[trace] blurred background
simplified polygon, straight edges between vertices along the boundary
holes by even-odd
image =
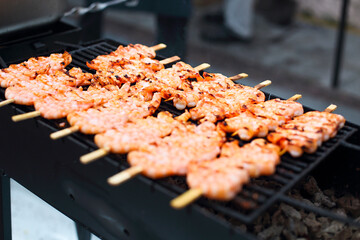
[[[161,0],[141,0],[128,7],[122,4],[83,16],[69,16],[62,20],[83,27],[82,41],[85,42],[100,38],[110,38],[124,44],[133,43],[141,43],[150,46],[160,42],[166,43],[169,47],[158,54],[165,56],[179,55],[185,61],[193,66],[206,62],[212,65],[208,72],[220,72],[228,77],[242,72],[248,73],[249,77],[239,82],[245,85],[253,86],[266,79],[272,80],[272,85],[263,90],[286,99],[297,93],[303,94],[300,103],[318,110],[322,110],[332,103],[338,106],[336,113],[340,113],[353,123],[360,124],[360,0],[269,0],[265,1],[247,0],[175,0],[171,1]],[[13,200],[13,225],[14,239],[76,239],[75,228],[69,219],[49,207],[44,207],[39,199],[33,197],[19,186],[13,183],[12,195],[22,195],[21,202],[28,201],[28,204],[17,204]],[[25,224],[24,211],[54,211],[52,217],[47,216],[42,223],[38,220],[31,222],[38,227]],[[95,1],[83,0],[69,1],[69,7],[89,5]],[[32,218],[40,214],[32,214],[28,216]],[[54,227],[43,227],[48,225]]]
[[[360,1],[324,0],[313,1],[309,0],[270,0],[266,1],[246,0],[176,0],[172,1],[158,0],[152,1],[140,0],[135,7],[119,5],[88,17],[72,17],[65,19],[84,28],[83,40],[89,40],[100,37],[113,39],[125,44],[130,43],[139,43],[150,45],[160,42],[166,43],[168,48],[158,53],[164,56],[179,55],[187,62],[195,66],[204,62],[211,64],[210,72],[220,72],[228,77],[244,71],[250,76],[240,83],[252,86],[266,79],[272,80],[273,84],[264,90],[284,98],[288,98],[297,92],[303,95],[302,103],[319,110],[324,109],[331,103],[339,105],[337,112],[343,114],[348,120],[360,124],[360,47]],[[339,44],[340,23],[342,17],[347,19],[344,29],[343,42]],[[89,6],[93,1],[76,0],[69,3],[74,6]]]

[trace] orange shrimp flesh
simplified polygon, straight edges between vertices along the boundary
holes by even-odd
[[[87,73],[83,73],[80,68],[74,68],[69,71],[63,70],[59,70],[51,74],[41,74],[37,76],[34,80],[22,81],[18,81],[18,83],[13,86],[8,87],[5,92],[5,97],[8,99],[14,99],[16,104],[29,105],[33,105],[35,100],[43,98],[43,96],[50,94],[52,95],[66,91],[70,90],[72,87],[76,87],[80,85],[85,85],[90,84],[90,79],[92,78],[92,74]]]
[[[86,134],[95,134],[116,128],[121,128],[126,122],[147,117],[155,113],[161,102],[161,97],[159,93],[155,93],[151,101],[145,101],[142,98],[135,96],[124,97],[112,100],[100,106],[81,111],[71,113],[66,117],[71,126],[78,125],[80,131]]]
[[[116,86],[102,87],[91,85],[86,92],[81,88],[71,88],[66,91],[61,92],[57,92],[57,94],[48,94],[42,98],[35,101],[34,104],[35,109],[40,112],[42,117],[49,119],[56,119],[65,117],[72,112],[81,111],[104,104],[110,100],[118,98],[124,95],[124,92]],[[126,85],[123,87],[128,89],[128,85]]]
[[[220,147],[225,140],[223,132],[216,130],[216,127],[213,123],[207,122],[196,126],[192,124],[184,125],[177,125],[169,136],[145,146],[136,151],[133,151],[128,154],[128,161],[131,166],[140,166],[143,170],[143,174],[151,178],[160,178],[173,175],[185,175],[187,171],[187,167],[190,162],[199,162],[215,158],[220,152]]]
[[[243,185],[249,181],[249,177],[257,177],[260,175],[268,175],[274,173],[275,167],[280,162],[279,153],[279,147],[267,143],[262,139],[256,139],[240,148],[237,141],[225,143],[222,147],[220,157],[197,163],[193,162],[188,165],[187,182],[190,188],[201,189],[202,193],[207,197],[213,199],[225,201],[230,200],[241,190]]]
[[[268,134],[268,140],[273,143],[279,145],[283,149],[289,152],[291,156],[296,157],[302,156],[303,152],[314,153],[323,141],[335,136],[338,130],[345,125],[345,118],[341,115],[325,112],[311,111],[295,118],[283,126],[278,127],[275,132]]]
[[[247,106],[247,109],[256,115],[261,117],[273,119],[278,122],[278,126],[283,124],[294,117],[303,114],[303,108],[301,104],[297,102],[288,100],[273,99],[267,101]],[[271,129],[269,130],[273,130],[275,129]]]
[[[274,131],[276,127],[288,120],[303,113],[303,108],[301,104],[293,101],[283,100],[277,99],[273,99],[268,101],[246,106],[245,105],[245,109],[237,113],[237,116],[225,119],[224,122],[220,123],[220,127],[227,132],[236,132],[242,140],[249,140],[254,137],[265,137],[269,131]]]
[[[69,53],[66,52],[62,54],[52,54],[48,57],[44,57],[30,58],[29,60],[19,64],[10,65],[8,68],[2,69],[0,71],[0,87],[6,88],[14,85],[20,81],[28,81],[36,78],[38,74],[53,73],[58,70],[62,70],[70,63],[72,59]]]
[[[277,125],[276,121],[272,120],[273,119],[262,118],[255,115],[249,111],[245,110],[238,114],[238,116],[230,118],[226,118],[223,122],[219,123],[220,128],[227,132],[232,133],[236,133],[240,139],[247,141],[255,137],[264,137],[268,134],[269,128],[275,128]]]
[[[94,142],[101,148],[105,147],[109,148],[111,152],[120,154],[139,149],[144,147],[153,142],[157,141],[170,133],[176,124],[176,121],[172,117],[172,115],[168,112],[160,112],[157,117],[150,116],[144,119],[138,119],[133,122],[128,122],[119,127],[115,129],[111,129],[99,134],[95,135]]]
[[[129,45],[125,47],[121,45],[114,51],[109,54],[105,55],[100,55],[87,64],[88,67],[95,70],[107,70],[111,68],[114,64],[120,64],[124,60],[139,60],[145,58],[149,58],[151,59],[156,57],[155,51],[154,51],[150,48],[140,44],[134,44],[136,45],[129,44]]]

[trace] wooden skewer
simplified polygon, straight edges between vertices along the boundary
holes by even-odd
[[[14,102],[16,100],[12,99],[8,99],[0,102],[0,107],[2,107]]]
[[[109,154],[110,152],[110,148],[106,147],[102,148],[101,148],[90,153],[84,155],[80,157],[80,162],[84,164],[87,164],[105,156]]]
[[[32,112],[26,113],[13,116],[12,117],[12,121],[16,122],[25,120],[37,117],[41,115],[40,111],[34,111]]]
[[[157,51],[165,48],[168,46],[165,44],[162,43],[155,45],[151,47],[149,47],[155,51]]]
[[[196,199],[200,198],[203,193],[201,189],[193,188],[194,189],[190,189],[184,193],[172,200],[170,203],[171,206],[176,209],[180,209],[185,207],[196,200]]]
[[[143,168],[140,166],[133,166],[135,167],[131,167],[119,173],[112,176],[107,179],[108,184],[113,185],[111,186],[116,186],[130,179],[139,174],[143,171]]]
[[[291,97],[288,99],[286,100],[292,101],[296,101],[300,99],[301,97],[302,99],[302,95],[300,94],[295,94],[295,95]]]
[[[227,78],[229,79],[233,81],[234,81],[248,77],[248,74],[244,73],[239,73],[241,74],[238,74],[234,76]]]
[[[210,64],[206,63],[204,63],[196,67],[193,68],[198,71],[204,70],[210,67]]]
[[[69,128],[63,129],[59,131],[55,132],[51,134],[50,133],[50,138],[54,140],[67,136],[78,131],[79,131],[80,127],[76,125],[70,127]]]
[[[255,86],[253,87],[259,90],[265,87],[270,85],[272,83],[271,80],[266,80],[262,82]]]
[[[336,110],[337,106],[333,104],[329,105],[324,111],[324,112],[328,112],[331,113]]]
[[[181,58],[177,56],[172,56],[174,57],[167,58],[160,61],[159,62],[164,65],[177,61],[181,59]]]

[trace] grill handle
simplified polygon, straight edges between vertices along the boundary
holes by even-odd
[[[103,2],[105,3],[100,2],[96,2],[87,7],[75,7],[70,10],[64,14],[65,17],[70,15],[81,16],[86,14],[90,12],[95,12],[102,11],[108,7],[124,3],[126,6],[133,7],[137,6],[139,2],[139,0],[111,0],[113,1]]]

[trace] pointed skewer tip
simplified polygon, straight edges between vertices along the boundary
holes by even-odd
[[[58,139],[69,135],[78,131],[79,131],[79,126],[76,125],[65,129],[63,129],[58,131],[50,134],[50,138],[53,140],[57,140]]]
[[[101,148],[90,153],[84,155],[80,157],[80,162],[84,164],[87,164],[105,156],[109,154],[110,150],[110,148],[104,147],[105,148]]]
[[[133,166],[135,167],[131,167],[119,173],[114,175],[111,177],[109,177],[107,181],[109,185],[116,186],[121,184],[125,182],[139,174],[143,171],[143,168],[139,166]]]
[[[171,207],[176,208],[174,209],[179,209],[183,208],[187,206],[191,203],[193,202],[200,197],[203,193],[201,189],[194,188],[187,191],[174,199],[170,202]]]
[[[332,104],[330,105],[323,111],[331,113],[332,112],[336,110],[337,108],[338,107],[334,104]]]
[[[242,79],[248,77],[248,74],[244,73],[241,73],[236,75],[228,78],[231,80],[234,81]]]
[[[253,88],[255,88],[259,90],[265,87],[270,85],[272,82],[271,80],[266,80],[260,83]]]
[[[25,120],[37,117],[41,115],[42,114],[38,111],[34,111],[32,112],[26,113],[13,116],[12,117],[12,121],[16,122]]]
[[[300,99],[301,97],[302,99],[302,95],[300,94],[295,94],[295,95],[289,98],[288,100],[291,101],[296,101]]]
[[[167,47],[167,45],[163,43],[159,43],[161,44],[158,44],[154,46],[150,47],[151,48],[155,51],[157,51],[163,49]]]
[[[159,61],[160,63],[164,65],[180,60],[181,58],[177,56],[172,56],[174,57],[167,58]]]
[[[194,67],[195,70],[200,71],[204,70],[210,67],[210,64],[206,63],[201,63],[203,64],[198,65],[200,66]]]
[[[14,102],[14,99],[8,99],[0,102],[0,107],[2,107]]]

